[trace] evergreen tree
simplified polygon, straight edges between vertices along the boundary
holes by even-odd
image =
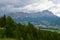
[[[7,20],[6,31],[6,36],[9,37],[14,37],[14,34],[16,30],[16,25],[13,19],[9,16],[8,15]]]
[[[6,25],[6,15],[4,15],[4,16],[0,18],[0,25],[1,27],[5,27]]]

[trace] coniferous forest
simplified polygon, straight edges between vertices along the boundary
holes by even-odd
[[[5,17],[7,16],[5,15],[1,17],[0,18],[0,38],[3,38],[1,39],[6,38],[12,38],[16,40],[60,40],[60,33],[48,31],[44,30],[40,30],[40,28],[36,28],[34,25],[29,22],[28,21],[28,25],[25,25],[24,23],[24,25],[20,23],[16,23],[13,19],[13,18],[9,16]]]

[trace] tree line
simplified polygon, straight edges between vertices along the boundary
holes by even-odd
[[[32,23],[28,22],[28,25],[25,25],[24,23],[24,25],[20,23],[16,23],[11,16],[7,16],[7,18],[5,14],[4,16],[0,17],[0,38],[13,38],[17,40],[60,40],[60,33],[48,31],[44,30],[40,30],[40,27],[39,29],[35,27]]]

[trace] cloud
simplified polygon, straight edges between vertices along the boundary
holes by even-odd
[[[53,1],[55,4],[60,3],[60,0],[51,0],[49,1]]]
[[[55,15],[60,16],[60,10],[59,12],[60,8],[60,0],[0,0],[0,11],[1,9],[0,13],[1,11],[4,12],[2,11],[9,12],[21,12],[21,11],[25,12],[38,11],[48,10],[54,13]]]
[[[60,17],[60,4],[58,4],[53,7],[49,9],[49,10],[55,14],[56,15]]]
[[[17,4],[17,6],[21,4],[19,4],[20,2],[20,0],[0,0],[0,8],[3,7],[7,6],[8,5],[12,5],[16,6]]]
[[[7,15],[7,12],[15,12],[15,9],[13,8],[20,6],[20,4],[21,0],[0,0],[0,13],[1,15],[4,14],[4,11]]]
[[[39,11],[46,10],[52,7],[52,6],[56,6],[55,5],[52,1],[46,1],[48,0],[41,2],[42,3],[38,2],[40,3],[35,3],[27,5],[21,8],[24,10],[26,10],[30,11],[34,10],[38,11],[39,9]]]
[[[15,4],[20,2],[20,0],[0,0],[0,4]]]
[[[30,4],[25,6],[21,8],[18,8],[21,10],[25,12],[38,11],[48,10],[52,12],[56,15],[60,17],[60,0],[55,1],[57,0],[47,0],[43,1],[45,0],[41,0],[39,1],[38,1],[35,3]]]

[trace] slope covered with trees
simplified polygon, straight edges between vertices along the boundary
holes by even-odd
[[[28,25],[24,25],[20,23],[16,23],[10,16],[6,17],[5,15],[2,17],[0,17],[0,38],[13,38],[17,40],[60,40],[60,33],[48,31],[44,30],[40,30],[40,28],[37,29],[34,25],[29,22],[28,21]]]

